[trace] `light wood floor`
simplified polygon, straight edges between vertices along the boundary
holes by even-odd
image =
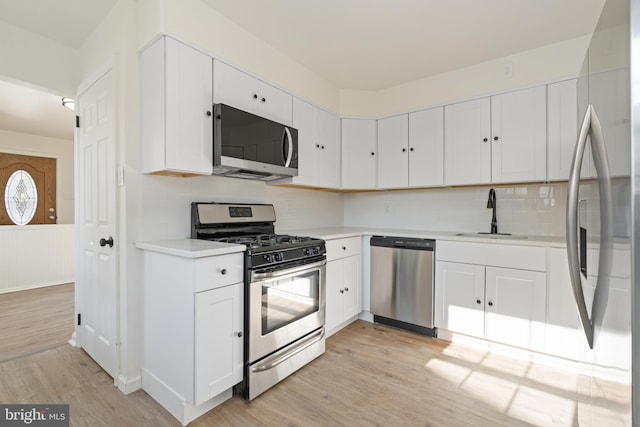
[[[0,294],[0,362],[10,359],[41,351],[65,343],[70,339],[74,329],[74,283],[66,284],[10,293]]]
[[[577,391],[585,382],[585,377],[427,337],[383,326],[358,321],[328,339],[325,354],[249,403],[234,397],[193,422],[193,426],[522,426],[577,426],[577,406],[587,399]],[[65,345],[0,362],[0,403],[70,403],[71,426],[179,426],[178,422],[142,390],[125,396],[113,386],[113,380],[80,349]],[[601,410],[601,426],[627,425],[628,421],[617,416],[615,406]],[[601,383],[599,387],[615,400],[616,385]]]

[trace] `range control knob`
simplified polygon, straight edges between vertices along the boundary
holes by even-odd
[[[283,261],[284,260],[284,256],[282,252],[278,253],[276,253],[275,256],[275,260],[279,262]]]
[[[267,263],[273,263],[275,261],[275,257],[274,254],[265,254],[263,257]]]

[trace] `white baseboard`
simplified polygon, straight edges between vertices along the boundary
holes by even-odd
[[[131,378],[127,378],[123,375],[119,375],[117,379],[117,386],[119,390],[125,394],[129,394],[138,390],[142,388],[142,377],[139,375]]]
[[[178,420],[184,426],[195,419],[232,397],[232,387],[211,399],[201,404],[196,406],[189,404],[186,400],[160,379],[145,369],[142,369],[142,388]]]
[[[77,337],[76,332],[75,330],[72,334],[72,335],[68,342],[71,346],[78,348],[80,347],[79,343],[77,341]]]

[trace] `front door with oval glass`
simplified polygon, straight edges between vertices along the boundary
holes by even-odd
[[[56,158],[30,156],[6,153],[0,153],[0,225],[52,224],[56,223],[57,214],[56,201]]]

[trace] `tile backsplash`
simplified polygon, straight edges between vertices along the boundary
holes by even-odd
[[[183,178],[149,175],[142,175],[140,181],[142,227],[140,239],[146,241],[184,238],[190,236],[190,203],[194,201],[210,201],[240,203],[273,203],[276,210],[276,231],[323,227],[350,226],[420,230],[473,232],[490,230],[491,209],[486,208],[490,186],[455,188],[443,188],[353,193],[338,193],[273,186],[257,181],[210,176]],[[561,236],[565,235],[566,183],[495,186],[497,199],[497,219],[500,232],[534,235]]]
[[[274,203],[276,214],[275,230],[300,229],[319,227],[341,226],[343,221],[343,195],[338,193],[272,186],[262,182],[222,177],[210,176],[183,178],[149,175],[141,175],[140,183],[142,228],[140,237],[142,241],[162,240],[189,237],[191,224],[190,215],[190,203],[194,201],[207,201],[241,203]]]
[[[473,232],[490,231],[492,210],[487,208],[488,193],[491,186],[475,187],[425,189],[417,190],[387,191],[346,194],[344,201],[344,226],[385,227],[403,229]],[[497,201],[497,219],[499,232],[534,235],[561,236],[565,235],[566,183],[495,186]]]

